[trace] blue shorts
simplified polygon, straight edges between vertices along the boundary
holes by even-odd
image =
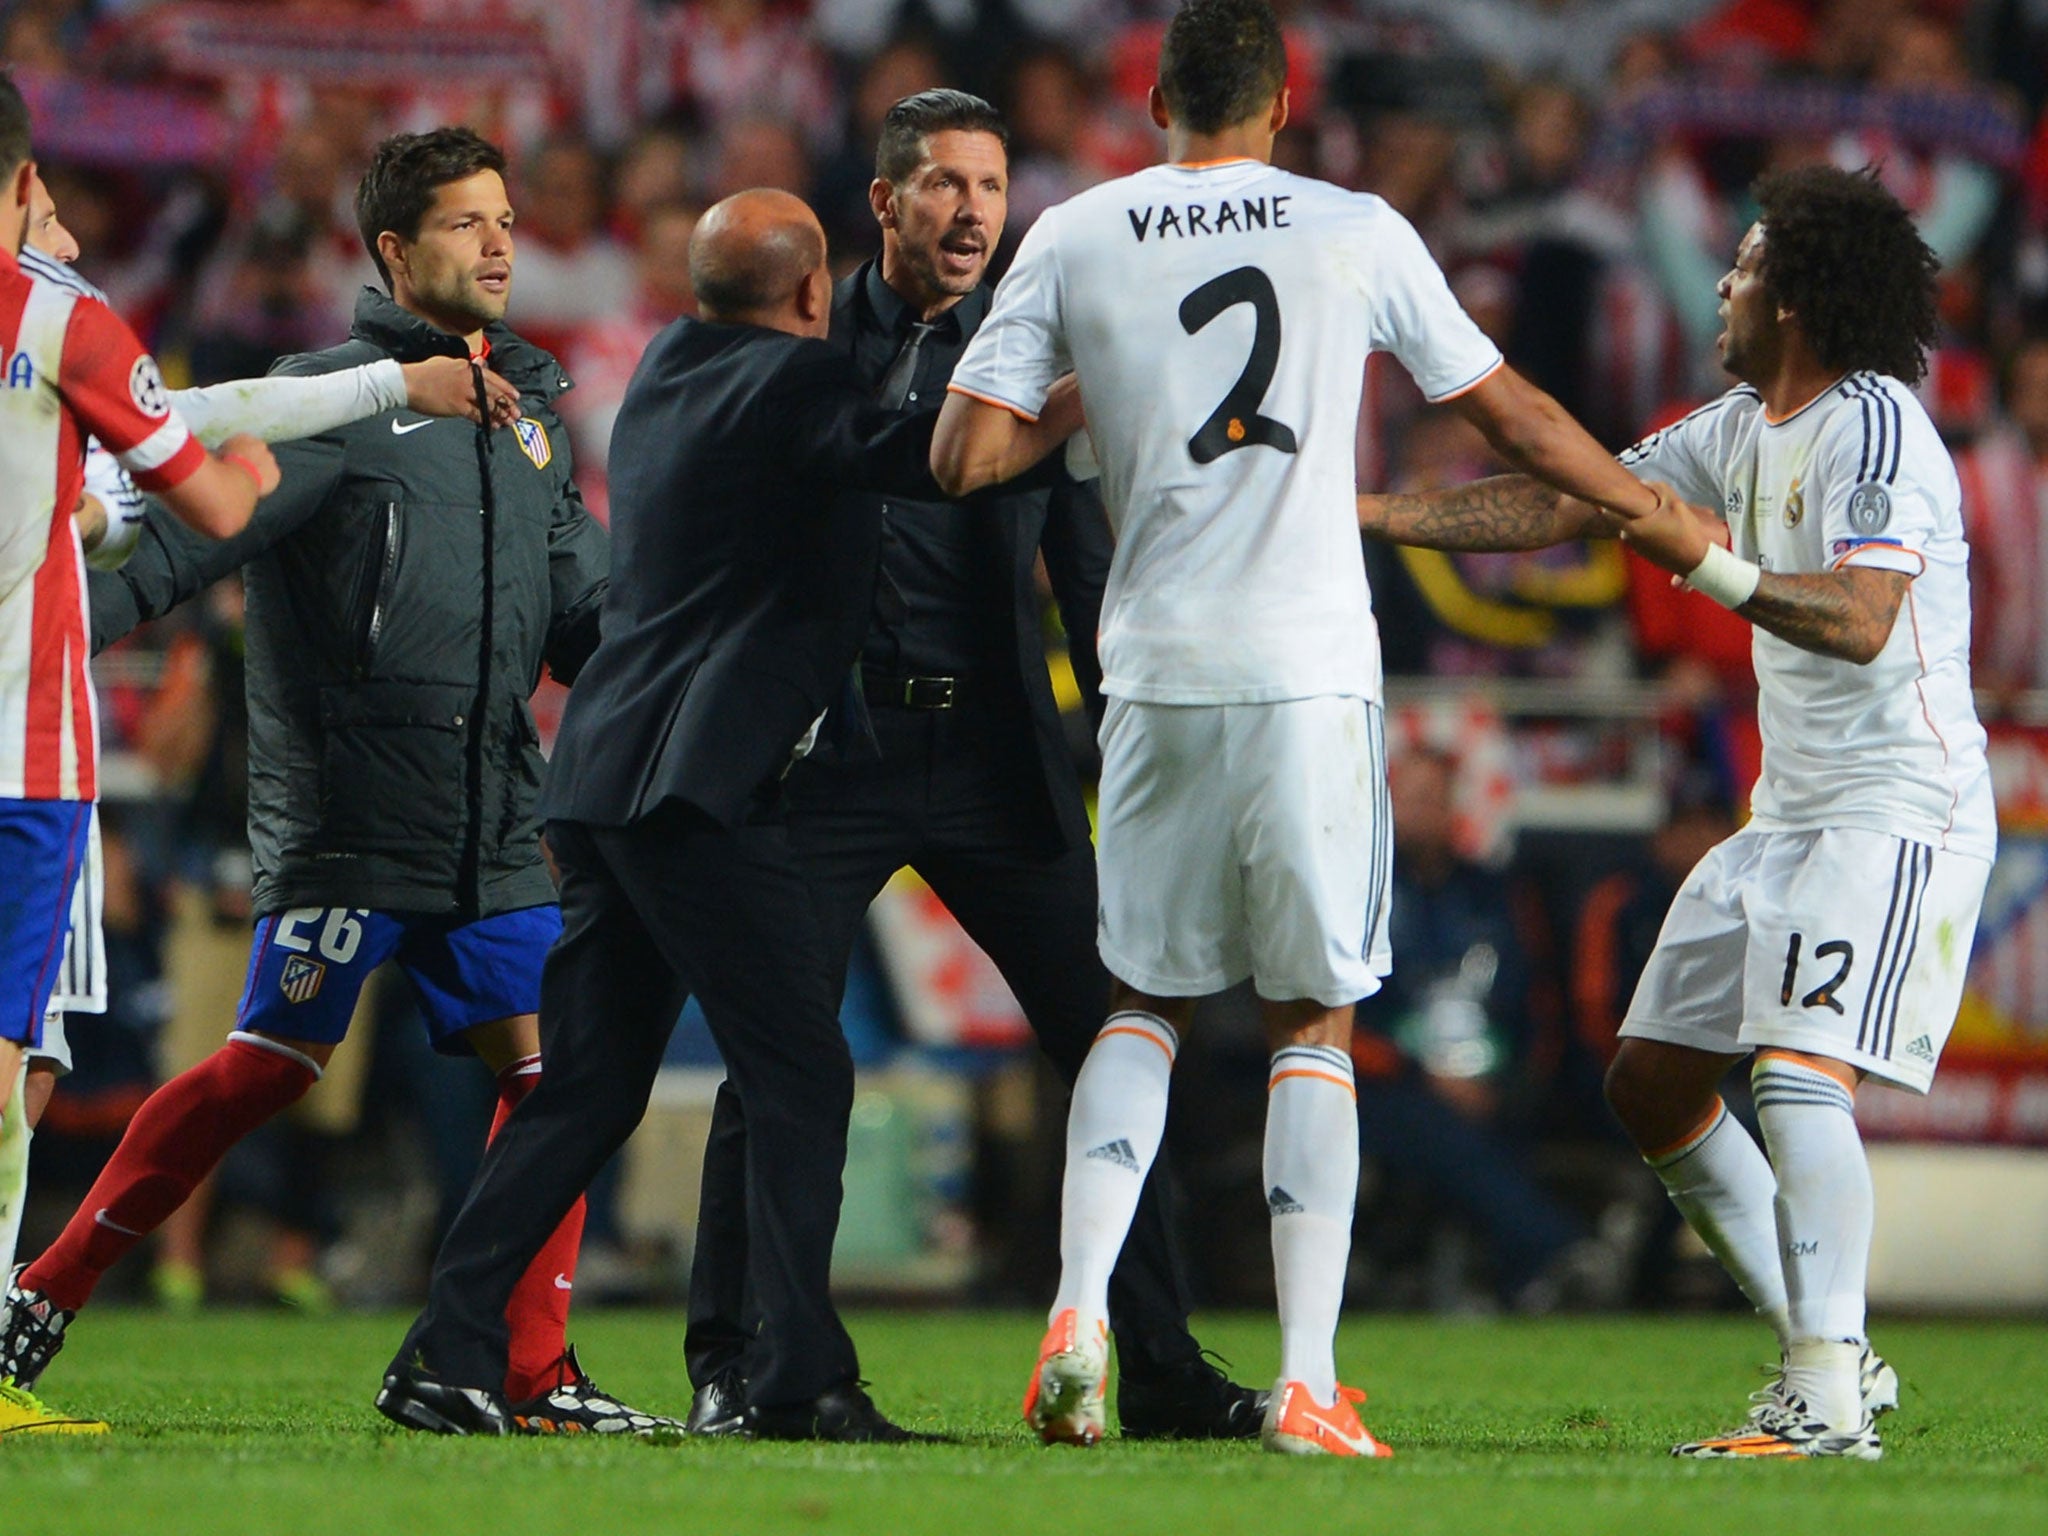
[[[92,806],[90,801],[0,799],[0,1037],[33,1049],[40,1043],[44,1016],[61,973],[74,889],[83,865]]]
[[[236,1028],[289,1040],[334,1044],[344,1039],[364,981],[385,960],[395,960],[417,989],[435,1050],[451,1055],[472,1054],[462,1033],[479,1024],[538,1011],[543,961],[562,928],[559,906],[548,904],[474,919],[389,913],[347,908],[299,908],[264,916],[257,921],[246,987],[237,1011]]]

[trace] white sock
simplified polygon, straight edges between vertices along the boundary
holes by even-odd
[[[1730,1274],[1763,1319],[1775,1330],[1782,1356],[1791,1336],[1775,1206],[1778,1184],[1769,1160],[1750,1134],[1717,1097],[1713,1114],[1703,1128],[1677,1146],[1646,1157],[1683,1217]]]
[[[0,1115],[0,1159],[0,1291],[3,1291],[13,1268],[26,1195],[31,1131],[27,1124],[25,1096],[26,1065],[18,1072],[5,1108]]]
[[[1826,1378],[1803,1382],[1803,1394],[1831,1425],[1855,1425],[1861,1418],[1855,1361],[1865,1337],[1866,1278],[1874,1215],[1874,1199],[1867,1159],[1855,1121],[1852,1091],[1830,1075],[1779,1055],[1760,1056],[1752,1077],[1755,1101],[1778,1181],[1776,1212],[1793,1341],[1786,1357],[1794,1368],[1822,1362],[1808,1344],[1855,1344],[1855,1350],[1826,1350]]]
[[[1108,1017],[1074,1084],[1067,1133],[1061,1216],[1062,1277],[1051,1318],[1072,1307],[1079,1312],[1079,1338],[1107,1318],[1107,1288],[1146,1177],[1163,1139],[1172,1066],[1179,1043],[1173,1027],[1155,1015],[1127,1010]]]
[[[1337,1386],[1334,1342],[1345,1288],[1359,1171],[1357,1102],[1351,1061],[1345,1052],[1329,1046],[1290,1046],[1276,1053],[1271,1061],[1263,1166],[1272,1237],[1282,1347],[1281,1380],[1303,1382],[1317,1403],[1334,1404]]]

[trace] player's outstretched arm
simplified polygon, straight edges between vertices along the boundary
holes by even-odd
[[[1579,425],[1554,399],[1504,364],[1451,402],[1511,465],[1557,489],[1626,519],[1649,514],[1656,504],[1652,493]]]
[[[390,359],[324,374],[278,374],[173,392],[171,400],[196,437],[211,447],[239,433],[274,442],[316,436],[387,411],[408,407],[425,415],[481,421],[487,409],[495,426],[507,425],[519,416],[518,389],[491,370],[457,357],[438,357],[402,365]]]
[[[952,390],[940,412],[931,450],[932,473],[949,497],[963,497],[986,486],[1010,480],[1035,465],[1083,425],[1080,397],[1073,374],[1054,382],[1036,419],[1028,418],[1008,407]]]
[[[209,453],[197,469],[185,479],[156,493],[174,515],[192,529],[217,539],[231,538],[247,526],[259,500],[278,487],[279,469],[267,445],[252,436],[236,435],[223,442],[219,454]]]
[[[1651,561],[1768,632],[1806,651],[1863,665],[1877,658],[1889,639],[1911,576],[1901,571],[1871,567],[1852,567],[1817,573],[1773,573],[1730,554],[1722,542],[1726,530],[1719,520],[1660,489],[1658,509],[1649,516],[1625,523],[1619,537]]]
[[[1529,475],[1507,475],[1426,492],[1357,496],[1357,511],[1361,532],[1385,541],[1447,551],[1514,551],[1538,549],[1577,539],[1615,536],[1615,523],[1592,504],[1564,494]]]
[[[1888,569],[1852,568],[1806,575],[1763,573],[1754,596],[1736,611],[1759,627],[1807,651],[1864,665],[1875,659],[1887,644],[1911,577]]]

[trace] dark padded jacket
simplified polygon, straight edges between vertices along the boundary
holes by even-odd
[[[154,507],[136,552],[122,569],[90,578],[95,649],[243,567],[246,592],[250,831],[257,912],[338,905],[407,913],[486,915],[554,900],[535,810],[543,763],[529,702],[544,665],[569,682],[595,648],[609,568],[609,536],[588,514],[573,482],[567,437],[552,403],[570,384],[554,358],[497,324],[485,330],[491,366],[520,389],[523,421],[494,431],[401,409],[276,449],[284,478],[243,533],[226,542],[204,539]],[[282,361],[274,371],[318,375],[389,357],[405,362],[464,353],[464,343],[364,289],[347,344]]]

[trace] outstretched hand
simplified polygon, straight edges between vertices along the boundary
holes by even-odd
[[[410,408],[428,416],[457,417],[481,424],[476,380],[480,373],[492,428],[506,426],[520,417],[518,389],[489,368],[463,358],[435,357],[403,365]]]
[[[1649,486],[1656,498],[1654,511],[1634,518],[1605,514],[1621,540],[1654,564],[1682,578],[1697,569],[1712,544],[1728,544],[1728,528],[1717,515],[1682,500],[1669,485],[1652,481]]]

